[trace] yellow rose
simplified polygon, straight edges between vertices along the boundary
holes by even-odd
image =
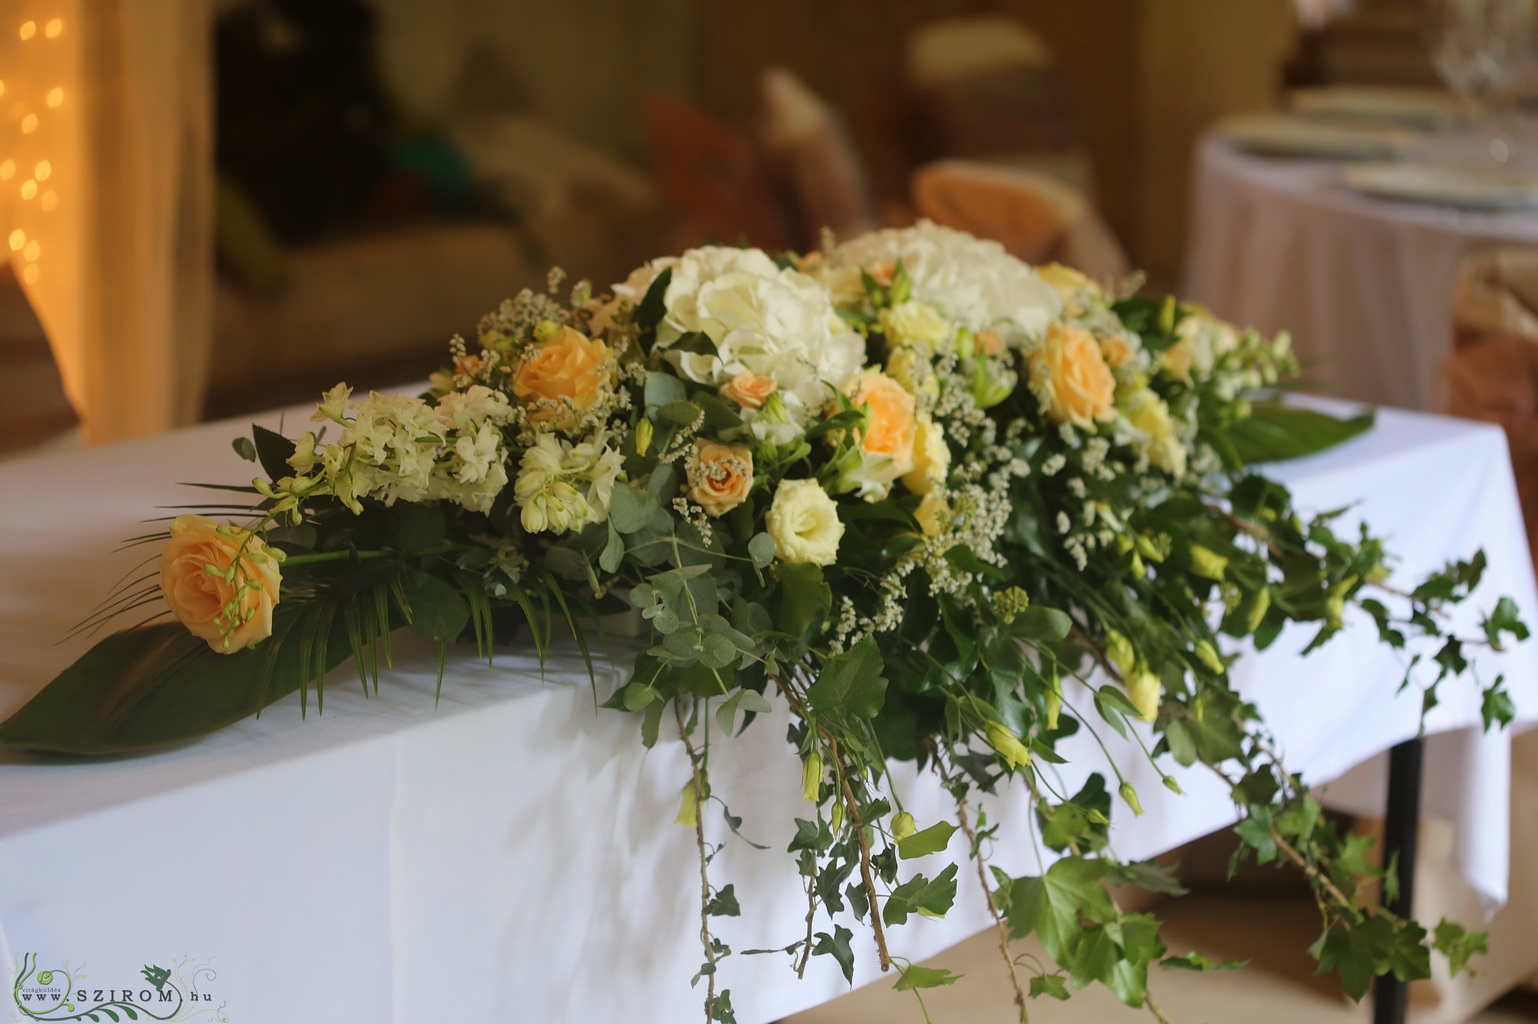
[[[776,381],[772,377],[758,375],[744,370],[719,388],[719,393],[724,397],[735,402],[741,407],[751,409],[759,409],[777,389]]]
[[[1186,468],[1186,450],[1174,434],[1173,423],[1166,403],[1149,389],[1143,388],[1127,396],[1125,413],[1128,421],[1139,430],[1150,436],[1146,451],[1151,463],[1177,477],[1183,476]]]
[[[941,491],[935,490],[925,494],[915,512],[915,516],[925,537],[934,537],[943,532],[950,524],[952,511]]]
[[[529,419],[535,422],[550,422],[559,428],[573,425],[577,415],[590,409],[600,401],[614,377],[614,360],[608,346],[600,340],[592,339],[570,327],[562,326],[552,331],[519,362],[512,378],[513,394],[529,409]]]
[[[950,338],[952,331],[951,325],[932,307],[924,303],[913,301],[908,301],[884,310],[879,314],[882,331],[894,346],[922,346],[930,348],[940,348]]]
[[[1135,427],[1156,440],[1169,436],[1173,429],[1167,405],[1161,398],[1149,389],[1143,388],[1128,396],[1125,410],[1128,421]]]
[[[1098,292],[1098,286],[1086,275],[1080,271],[1056,262],[1033,268],[1039,276],[1053,286],[1065,303],[1078,291]]]
[[[914,397],[896,381],[878,370],[869,369],[845,382],[843,389],[856,406],[866,409],[869,423],[859,434],[860,449],[866,454],[891,459],[893,474],[900,477],[914,468],[914,447],[917,429]]]
[[[836,559],[838,547],[844,532],[844,525],[838,517],[836,505],[816,480],[781,480],[766,518],[766,529],[775,543],[777,556],[784,562],[808,562],[820,565],[831,565]]]
[[[902,476],[903,483],[914,493],[927,494],[945,482],[950,462],[950,452],[946,442],[943,427],[936,424],[927,416],[919,416],[916,420],[916,432],[913,447],[913,468]]]
[[[279,598],[280,578],[277,556],[268,550],[259,536],[232,526],[222,526],[201,515],[180,515],[169,524],[171,537],[160,556],[160,578],[163,595],[173,614],[194,635],[206,641],[218,653],[235,653],[271,635],[273,610]]]
[[[1030,358],[1032,371],[1038,380],[1045,383],[1050,393],[1046,411],[1050,419],[1059,422],[1071,422],[1082,428],[1090,428],[1095,421],[1114,419],[1113,403],[1115,383],[1094,336],[1086,329],[1055,321],[1050,327],[1042,348]]]
[[[695,440],[693,457],[688,461],[687,472],[689,484],[687,493],[689,498],[698,504],[712,517],[718,517],[741,504],[747,497],[754,479],[752,454],[747,447],[702,440]]]
[[[926,394],[933,397],[938,395],[938,380],[927,355],[911,348],[899,348],[888,357],[885,373],[913,395]]]

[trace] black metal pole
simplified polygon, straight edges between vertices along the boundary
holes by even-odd
[[[1385,901],[1385,908],[1397,916],[1407,918],[1412,915],[1421,800],[1423,740],[1418,737],[1395,746],[1390,750],[1387,790],[1387,805],[1384,825],[1383,854],[1385,865],[1397,858],[1398,893],[1394,899]],[[1390,974],[1378,977],[1374,992],[1373,1024],[1405,1024],[1408,1007],[1408,984]]]

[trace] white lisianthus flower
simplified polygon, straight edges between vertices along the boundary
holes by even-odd
[[[864,340],[839,319],[827,290],[818,281],[797,270],[782,268],[761,250],[703,246],[680,257],[655,261],[615,288],[641,297],[660,271],[671,266],[672,275],[664,297],[666,314],[658,326],[657,347],[664,352],[688,333],[704,333],[716,347],[717,355],[674,351],[667,356],[685,378],[719,388],[745,372],[772,379],[792,421],[804,425],[816,416],[831,393],[826,382],[840,382],[859,370],[865,358]]]
[[[1040,334],[1062,311],[1062,300],[1056,289],[1020,260],[1008,254],[998,242],[985,240],[923,220],[913,227],[872,232],[841,245],[836,255],[839,264],[869,267],[900,261],[912,285],[912,299],[935,307],[953,323],[975,332],[992,327],[1008,341]]]
[[[766,518],[767,530],[774,541],[778,558],[786,562],[807,562],[819,565],[833,565],[845,527],[838,517],[836,505],[816,480],[781,480]]]

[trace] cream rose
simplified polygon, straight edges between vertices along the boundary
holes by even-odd
[[[836,504],[815,480],[781,480],[766,518],[766,527],[776,546],[776,553],[780,560],[788,562],[807,562],[820,565],[830,565],[836,560],[838,548],[845,527],[838,517]]]
[[[1069,315],[1078,315],[1084,311],[1083,304],[1080,300],[1081,293],[1097,294],[1099,290],[1098,286],[1082,272],[1055,262],[1034,268],[1037,274],[1053,287],[1058,293],[1063,303],[1065,312]]]
[[[173,614],[194,635],[206,641],[214,651],[229,654],[253,645],[272,634],[273,609],[278,601],[281,580],[277,556],[268,550],[259,535],[231,526],[222,526],[201,515],[180,515],[169,526],[171,536],[160,556],[160,578],[163,595]]]
[[[933,349],[941,348],[952,336],[952,327],[933,307],[922,302],[908,301],[884,310],[880,313],[880,326],[891,343],[898,346],[921,346]]]
[[[773,378],[755,374],[749,371],[739,373],[719,389],[720,394],[746,409],[759,409],[778,388]]]
[[[943,427],[936,424],[927,416],[919,416],[916,421],[916,432],[913,447],[913,468],[900,478],[910,491],[926,495],[945,482],[950,462],[950,452],[946,441]]]
[[[529,411],[529,418],[536,422],[549,422],[560,428],[572,426],[578,414],[590,409],[601,400],[612,383],[615,365],[611,351],[603,341],[591,338],[572,328],[562,325],[531,349],[519,363],[512,377],[512,392]]]
[[[1071,422],[1083,428],[1091,428],[1094,422],[1114,419],[1113,404],[1115,381],[1094,337],[1088,330],[1056,321],[1050,326],[1042,348],[1031,356],[1030,363],[1037,385],[1045,391],[1046,409],[1049,418],[1058,422]]]
[[[711,441],[697,440],[694,446],[694,453],[688,464],[688,497],[702,507],[709,516],[718,517],[741,504],[746,499],[754,480],[753,461],[751,451],[743,446],[723,444]]]
[[[936,490],[925,493],[914,515],[925,537],[936,537],[951,525],[952,511],[949,504],[944,497],[942,491]]]

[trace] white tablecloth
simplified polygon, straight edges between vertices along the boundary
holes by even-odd
[[[530,653],[513,647],[491,669],[467,656],[450,660],[441,707],[433,708],[433,654],[417,643],[401,642],[378,698],[364,699],[350,667],[331,676],[324,714],[302,722],[294,698],[226,731],[158,756],[73,764],[0,753],[0,961],[36,951],[47,961],[147,963],[164,954],[212,960],[229,1020],[265,1024],[347,1021],[601,1021],[620,1024],[699,1019],[697,881],[693,833],[671,823],[689,770],[676,737],[643,751],[635,717],[596,708],[579,658],[558,652],[542,676]],[[81,650],[84,642],[53,643],[140,553],[108,554],[156,506],[198,500],[169,481],[239,482],[251,473],[226,447],[237,428],[227,423],[120,446],[0,466],[0,717],[15,709]],[[1370,436],[1278,471],[1313,509],[1349,504],[1391,537],[1406,579],[1482,544],[1492,557],[1484,598],[1511,593],[1532,620],[1538,604],[1501,433],[1494,428],[1387,410]],[[1262,705],[1293,765],[1323,783],[1416,731],[1416,699],[1392,700],[1403,670],[1396,659],[1360,629],[1300,663],[1292,656],[1304,633],[1240,664],[1238,683]],[[791,816],[806,813],[779,713],[713,750],[712,786],[769,852],[730,842],[711,870],[717,885],[733,881],[747,916],[717,921],[734,948],[783,947],[803,932],[804,897],[784,849]],[[1509,739],[1477,733],[1478,696],[1452,687],[1431,717],[1427,808],[1456,820],[1461,870],[1493,906],[1505,896]],[[1210,775],[1183,773],[1184,799],[1167,791],[1123,749],[1148,813],[1119,817],[1114,844],[1124,857],[1150,856],[1232,822],[1234,809]],[[721,972],[744,1024],[768,1022],[846,990],[835,965],[820,957],[800,984],[777,955],[729,958]],[[891,935],[894,951],[919,960],[985,925],[975,875],[965,871],[957,906],[944,921],[921,919]],[[1038,870],[1023,807],[1017,801],[996,860],[1015,874]],[[1538,719],[1538,663],[1524,648],[1501,663],[1526,720]],[[922,823],[955,814],[935,786],[898,771],[906,802]],[[624,677],[621,667],[601,667],[596,689],[604,696]],[[1087,773],[1099,756],[1088,739],[1071,752]],[[873,979],[873,954],[862,945],[858,982]],[[710,814],[711,838],[725,838],[719,815]]]
[[[1471,250],[1495,244],[1538,243],[1538,212],[1479,212],[1369,198],[1339,185],[1340,163],[1305,160],[1282,160],[1244,154],[1216,137],[1200,144],[1194,185],[1184,293],[1237,324],[1270,332],[1291,330],[1296,348],[1323,389],[1343,397],[1405,408],[1428,409],[1437,368],[1451,350],[1453,294],[1460,259]]]

